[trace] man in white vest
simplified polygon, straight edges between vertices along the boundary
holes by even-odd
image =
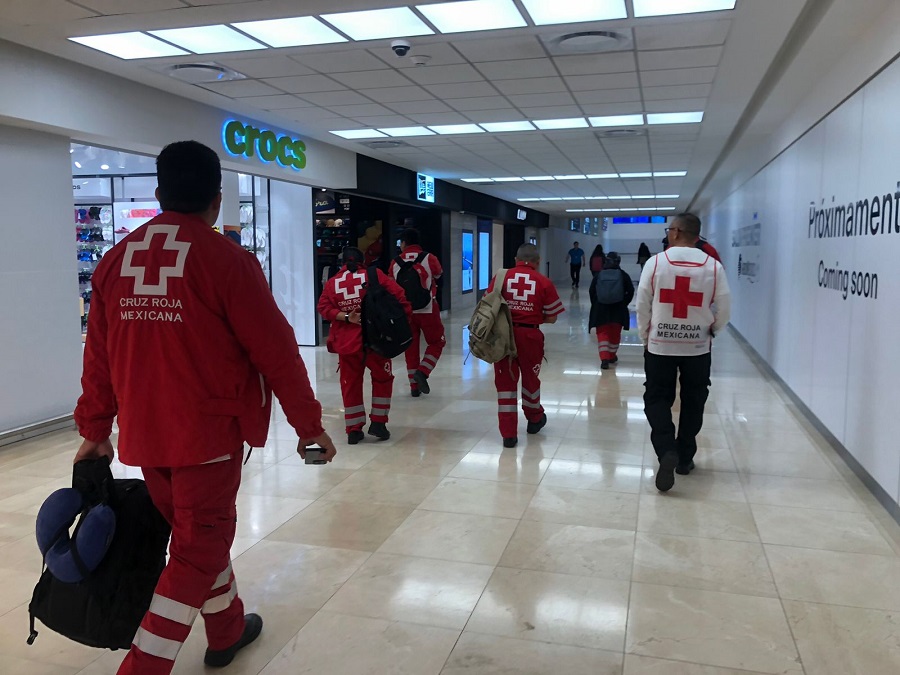
[[[643,269],[637,295],[637,319],[640,336],[645,347],[645,413],[651,427],[651,441],[660,463],[656,478],[656,488],[664,493],[674,486],[674,472],[687,476],[694,467],[693,458],[697,449],[696,437],[702,427],[704,407],[709,393],[712,339],[727,325],[730,315],[730,292],[722,264],[695,246],[700,238],[701,220],[693,214],[684,213],[676,216],[666,229],[669,248],[648,260]],[[677,435],[671,412],[680,373],[681,407]]]

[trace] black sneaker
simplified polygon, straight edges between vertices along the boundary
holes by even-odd
[[[362,430],[355,430],[348,433],[348,445],[355,445],[359,443],[364,440],[365,436]]]
[[[411,388],[410,393],[412,397],[420,397],[421,393],[419,389],[415,388]]]
[[[669,451],[662,457],[656,474],[655,485],[660,492],[666,492],[674,486],[674,471],[678,463],[678,454],[673,451]]]
[[[205,654],[204,661],[205,665],[214,668],[222,668],[228,666],[233,660],[239,650],[255,641],[260,634],[263,626],[263,622],[260,616],[253,613],[245,614],[245,627],[241,638],[232,646],[222,650],[215,650],[207,649]]]
[[[676,467],[675,472],[680,475],[689,475],[690,473],[695,467],[693,460],[690,460],[687,464],[683,464],[679,463]]]
[[[517,437],[512,437],[508,438],[503,438],[503,448],[511,448],[516,447],[518,441]]]
[[[528,422],[527,427],[527,434],[537,434],[547,423],[547,418],[546,414],[542,414],[541,419],[536,422]]]
[[[427,395],[430,393],[430,387],[428,383],[428,376],[421,371],[417,370],[413,377],[417,385],[420,392]]]
[[[376,422],[372,422],[368,430],[368,434],[376,437],[380,440],[388,440],[391,434],[384,423]]]
[[[610,367],[610,362],[607,360],[602,360],[601,363],[601,370],[608,370]]]
[[[613,358],[609,361],[611,365],[612,364],[616,364],[619,360],[617,356],[613,356]]]

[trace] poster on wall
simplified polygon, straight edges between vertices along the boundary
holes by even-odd
[[[574,219],[570,219],[569,230],[573,232],[580,232],[580,219],[576,218],[572,218]]]
[[[462,232],[462,257],[461,268],[462,292],[465,293],[473,291],[474,259],[474,232],[466,230]]]
[[[583,218],[582,231],[583,235],[591,235],[591,230],[592,224],[591,226],[592,218]]]
[[[732,232],[732,246],[738,253],[737,275],[739,283],[755,284],[758,280],[760,261],[761,224],[758,218],[758,213],[754,211],[751,225],[738,228]]]

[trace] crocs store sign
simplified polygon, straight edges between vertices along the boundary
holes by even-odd
[[[306,144],[287,135],[255,127],[236,120],[230,120],[223,125],[223,143],[226,150],[233,156],[251,159],[256,157],[265,163],[276,162],[281,166],[299,171],[305,168],[307,163]]]

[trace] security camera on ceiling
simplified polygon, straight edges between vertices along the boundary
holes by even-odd
[[[413,46],[407,41],[405,40],[395,40],[391,43],[391,47],[397,57],[403,57],[407,55]]]

